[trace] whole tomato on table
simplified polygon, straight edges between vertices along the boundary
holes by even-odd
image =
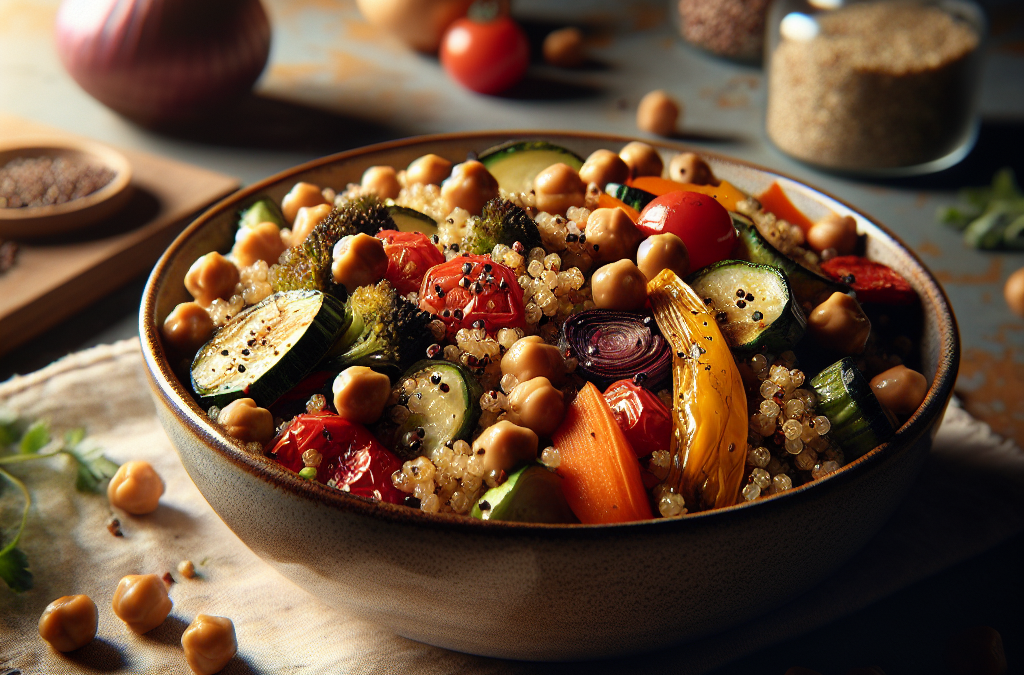
[[[530,58],[528,41],[526,35],[516,22],[508,16],[500,14],[498,2],[479,2],[470,8],[469,16],[458,19],[451,24],[442,39],[440,50],[440,61],[450,77],[472,91],[484,94],[496,94],[504,91],[519,81],[527,70]]]
[[[525,328],[525,315],[522,290],[512,270],[501,264],[494,262],[488,255],[462,255],[430,269],[424,277],[420,290],[419,299],[419,308],[435,315],[446,324],[450,339],[461,328],[483,327],[490,333],[506,327]]]
[[[401,469],[402,463],[396,456],[379,443],[372,433],[363,426],[349,421],[332,412],[298,415],[275,441],[269,452],[279,463],[296,472],[304,468],[303,453],[313,449],[323,456],[317,470],[316,480],[352,494],[397,504],[402,503],[406,495],[393,486],[391,475]]]
[[[445,257],[430,240],[428,236],[420,232],[411,232],[392,230],[381,230],[375,236],[383,241],[385,253],[388,258],[388,267],[384,277],[403,295],[419,290],[423,276],[431,267],[445,262]]]
[[[637,226],[645,236],[667,233],[676,234],[685,243],[689,256],[692,270],[696,270],[729,257],[733,250],[738,236],[728,211],[711,196],[691,191],[678,191],[664,194],[649,202],[640,214]]]

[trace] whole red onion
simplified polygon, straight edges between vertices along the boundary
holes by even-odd
[[[259,0],[64,0],[56,20],[57,51],[65,67],[80,86],[101,102],[128,117],[145,124],[161,124],[200,116],[203,111],[247,92],[264,69],[269,53],[271,32],[268,18]]]

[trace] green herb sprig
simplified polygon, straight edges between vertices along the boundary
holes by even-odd
[[[1017,183],[1012,168],[1002,168],[994,175],[991,186],[967,188],[960,191],[961,205],[941,208],[936,215],[940,221],[962,231],[966,243],[975,248],[986,250],[1024,250],[1024,192]]]
[[[17,546],[26,527],[31,503],[31,495],[24,483],[5,469],[5,466],[30,461],[36,461],[63,455],[70,457],[75,462],[77,470],[76,487],[79,491],[101,493],[105,482],[117,471],[118,465],[104,456],[101,448],[87,440],[84,429],[73,429],[54,439],[48,421],[26,422],[10,411],[0,408],[0,477],[16,487],[22,494],[24,502],[21,520],[13,536],[6,544],[0,539],[0,577],[10,589],[16,592],[24,592],[32,588],[33,580],[28,558]]]

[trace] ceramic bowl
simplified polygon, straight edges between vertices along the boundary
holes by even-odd
[[[480,655],[535,660],[591,659],[654,649],[715,633],[765,612],[823,580],[869,540],[904,497],[919,471],[952,391],[959,358],[957,327],[946,296],[918,258],[888,230],[834,197],[772,171],[701,151],[717,174],[750,193],[760,193],[775,180],[812,219],[830,211],[852,215],[868,238],[868,255],[899,270],[919,292],[924,310],[922,367],[931,385],[924,403],[892,439],[824,480],[753,503],[674,519],[605,526],[513,524],[427,514],[404,507],[364,500],[301,478],[262,456],[254,456],[218,431],[172,371],[160,343],[158,326],[176,304],[189,299],[181,281],[194,259],[211,250],[227,251],[232,241],[237,210],[255,195],[283,196],[297,180],[338,187],[357,181],[366,167],[381,164],[403,167],[426,152],[456,160],[510,138],[545,138],[586,155],[598,148],[617,149],[631,139],[587,134],[490,132],[415,138],[342,153],[305,164],[258,183],[220,202],[190,225],[158,261],[145,290],[140,319],[143,350],[158,414],[188,473],[215,511],[253,551],[291,580],[329,605],[418,641]],[[667,157],[685,148],[665,143],[658,146]],[[766,570],[791,570],[790,574],[772,574],[773,583],[762,583]]]
[[[32,207],[0,208],[0,237],[19,239],[37,239],[81,229],[114,215],[126,205],[131,195],[132,166],[124,155],[104,145],[87,141],[64,140],[56,143],[48,139],[20,139],[14,143],[0,144],[0,168],[15,159],[45,157],[80,160],[110,169],[114,175],[110,182],[91,194],[59,204]]]

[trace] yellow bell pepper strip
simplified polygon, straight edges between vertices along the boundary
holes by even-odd
[[[553,435],[552,440],[560,452],[561,462],[555,472],[563,478],[562,489],[569,507],[581,522],[587,524],[601,524],[651,519],[652,515],[641,476],[639,462],[633,449],[619,426],[609,405],[595,385],[587,382],[568,409],[565,419]]]
[[[748,425],[746,396],[742,380],[728,345],[713,316],[699,296],[671,270],[665,270],[648,283],[648,295],[659,328],[673,348],[673,435],[670,448],[673,458],[665,485],[682,495],[690,512],[733,505],[738,502],[746,457]]]
[[[729,211],[737,211],[737,204],[748,198],[747,195],[731,184],[722,180],[719,186],[688,184],[652,176],[642,176],[630,180],[628,184],[657,196],[676,191],[691,191],[711,196]]]
[[[788,222],[801,228],[806,235],[814,223],[794,205],[777,182],[773,183],[763,194],[758,197],[763,209]]]
[[[640,215],[638,211],[624,202],[613,196],[607,193],[603,192],[599,195],[598,208],[621,208],[630,218],[634,224],[638,221]]]

